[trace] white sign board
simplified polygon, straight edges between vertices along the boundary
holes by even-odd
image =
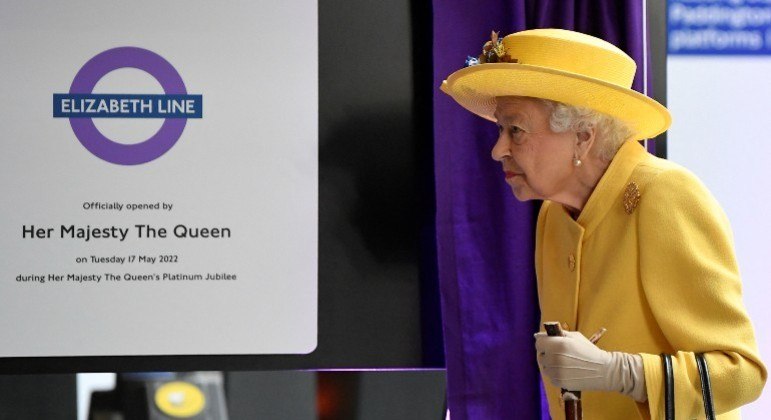
[[[93,0],[12,2],[0,1],[0,143],[0,190],[3,195],[0,228],[0,357],[213,354],[299,354],[313,351],[317,341],[318,73],[317,1],[276,2],[159,2],[155,1],[107,2]]]

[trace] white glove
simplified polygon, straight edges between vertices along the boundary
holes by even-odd
[[[575,331],[566,331],[564,336],[551,337],[542,332],[535,335],[538,361],[543,373],[555,387],[576,391],[590,390],[619,392],[632,398],[639,402],[644,402],[647,398],[644,381],[644,372],[641,356],[619,352],[608,352],[599,348],[580,333]]]

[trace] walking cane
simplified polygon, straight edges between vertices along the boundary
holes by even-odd
[[[561,396],[564,406],[566,420],[582,420],[581,391],[570,391],[565,389],[561,389]],[[559,322],[547,322],[543,324],[548,336],[563,336],[564,334]]]

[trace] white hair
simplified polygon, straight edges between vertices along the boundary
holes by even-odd
[[[595,129],[597,142],[595,150],[598,156],[605,161],[611,161],[624,142],[632,137],[633,132],[627,124],[617,118],[596,111],[588,108],[570,105],[555,101],[540,98],[536,98],[546,105],[551,110],[550,121],[550,127],[555,132],[563,132],[570,130],[577,132],[583,132],[591,128]]]

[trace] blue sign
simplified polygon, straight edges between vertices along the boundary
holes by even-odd
[[[668,0],[668,54],[699,55],[771,55],[771,0]]]
[[[176,95],[102,94],[54,94],[53,116],[63,118],[202,118],[202,95]]]
[[[203,95],[164,95],[96,94],[74,94],[54,93],[54,117],[63,118],[201,118]]]

